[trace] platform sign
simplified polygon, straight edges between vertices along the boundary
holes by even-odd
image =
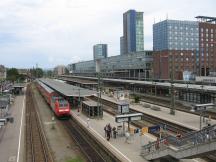
[[[129,118],[116,118],[116,122],[121,123],[121,122],[125,122],[129,121]]]
[[[136,113],[134,114],[130,114],[118,115],[115,117],[115,121],[119,123],[122,122],[128,121],[128,122],[137,120],[141,120],[142,118],[142,113]]]
[[[206,104],[197,104],[193,105],[191,112],[192,111],[205,111],[209,109],[211,109],[215,106],[214,105],[213,103],[208,103]]]
[[[130,117],[130,121],[134,121],[141,120],[141,116],[133,116],[135,117]]]
[[[160,126],[158,125],[154,126],[152,126],[148,128],[148,132],[153,133],[158,133],[160,130]]]
[[[143,127],[141,130],[143,136],[145,133],[148,133],[148,127]]]

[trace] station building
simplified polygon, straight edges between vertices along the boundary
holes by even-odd
[[[57,75],[62,75],[66,73],[66,66],[62,65],[59,65],[55,67],[54,70],[54,74]]]
[[[129,53],[126,55],[121,55],[113,56],[101,59],[100,62],[101,75],[104,77],[111,78],[131,79],[146,80],[152,78],[152,66],[153,60],[152,55],[153,51],[144,51],[142,52]],[[75,75],[86,76],[96,76],[96,61],[94,60],[89,60],[91,61],[86,61],[75,63],[70,64],[69,63],[68,68],[71,74]]]
[[[120,55],[115,56],[107,57],[107,44],[98,44],[93,47],[93,54],[94,60],[80,62],[67,65],[69,70],[73,75],[88,76],[96,76],[96,72],[98,71],[98,65],[100,65],[99,67],[102,77],[112,78],[131,79],[146,80],[152,78],[152,62],[153,60],[152,55],[152,51],[144,51],[143,16],[143,12],[138,12],[134,10],[129,10],[123,14],[123,35],[120,39]]]
[[[6,79],[6,68],[2,65],[0,65],[0,80],[2,80]]]
[[[216,18],[203,16],[197,16],[198,21],[191,21],[169,20],[165,20],[161,22],[157,23],[153,25],[153,36],[154,66],[153,64],[154,78],[157,79],[170,79],[172,74],[176,80],[193,79],[197,76],[208,76],[212,72],[216,72]],[[189,77],[185,77],[184,74],[190,75]]]

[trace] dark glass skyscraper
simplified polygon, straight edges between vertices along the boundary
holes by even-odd
[[[130,10],[123,14],[123,35],[120,39],[120,41],[121,55],[129,53],[134,52],[144,51],[144,44],[143,25],[143,12],[137,12],[134,10]]]

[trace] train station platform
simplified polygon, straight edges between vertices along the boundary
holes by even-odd
[[[72,117],[85,127],[101,144],[111,151],[114,155],[120,159],[120,161],[129,162],[145,162],[149,161],[145,159],[141,153],[142,151],[142,147],[146,145],[150,142],[154,142],[157,140],[156,137],[148,133],[141,135],[138,133],[131,135],[128,141],[126,141],[126,137],[122,134],[122,130],[118,130],[118,135],[116,139],[112,137],[108,142],[106,138],[104,128],[106,124],[110,123],[111,126],[114,127],[122,126],[122,123],[117,123],[115,122],[115,118],[109,114],[105,112],[104,111],[103,119],[90,119],[85,115],[81,113],[74,109],[75,110],[71,110],[71,113]],[[196,162],[205,162],[201,159],[197,158],[196,159],[192,159]],[[184,162],[189,162],[192,160],[190,159],[182,159],[179,161]],[[136,127],[132,126],[130,126],[134,128]]]
[[[122,133],[123,130],[119,130],[118,133],[119,134],[116,139],[111,137],[110,141],[107,141],[105,134],[104,128],[109,122],[112,128],[113,127],[122,126],[122,124],[118,123],[115,122],[115,118],[107,113],[105,112],[104,111],[103,118],[104,119],[88,119],[88,117],[81,113],[77,112],[77,110],[72,110],[71,113],[73,118],[75,119],[84,126],[87,128],[90,133],[96,137],[98,141],[104,145],[107,148],[117,157],[122,161],[127,162],[145,162],[146,160],[142,157],[140,156],[141,148],[142,145],[148,144],[149,141],[154,141],[157,139],[152,135],[148,134],[148,133],[142,136],[141,137],[138,133],[131,136],[130,135],[130,139],[126,142],[126,138],[125,137]]]
[[[24,123],[25,101],[25,96],[22,92],[21,95],[16,96],[13,104],[9,106],[8,111],[9,114],[14,118],[14,122],[13,123],[9,123],[9,122],[0,128],[0,161],[3,162],[20,162],[24,161],[24,155],[23,157],[24,151],[24,134],[22,133],[24,129]]]
[[[170,113],[170,109],[162,106],[157,106],[160,110],[161,111],[156,111],[156,110],[149,108],[154,106],[156,106],[155,105],[148,103],[143,102],[140,104],[130,104],[130,109],[149,115],[161,118],[161,119],[166,120],[170,122],[174,123],[178,125],[186,127],[193,130],[199,130],[200,126],[200,116],[188,113],[181,111],[176,110],[175,113],[175,115],[171,115]],[[113,98],[114,97],[109,97],[105,95],[102,95],[102,99],[103,99],[117,103],[117,99]],[[216,120],[211,119],[210,124],[216,124]],[[207,126],[207,124],[205,121],[203,124],[202,122],[202,127]],[[151,106],[148,108],[145,107],[145,103]]]

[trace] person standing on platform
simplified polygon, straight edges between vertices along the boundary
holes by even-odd
[[[109,142],[111,135],[111,131],[112,129],[110,124],[108,124],[107,129],[107,139]]]

